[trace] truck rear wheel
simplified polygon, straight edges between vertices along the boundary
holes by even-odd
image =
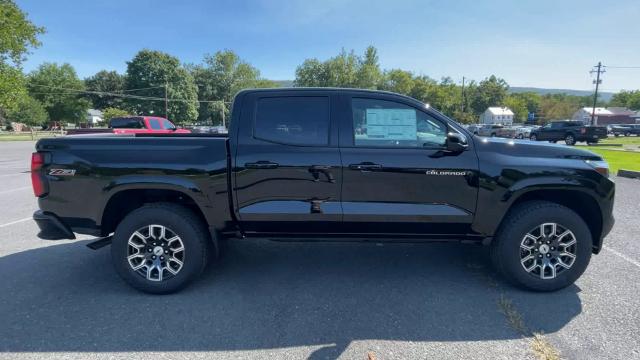
[[[530,201],[518,205],[508,213],[491,246],[491,256],[496,270],[510,282],[520,287],[537,291],[554,291],[573,284],[583,273],[590,261],[592,243],[591,232],[581,217],[571,210],[561,205],[544,201]]]
[[[112,262],[117,273],[132,287],[147,293],[162,294],[174,292],[183,288],[200,275],[206,264],[208,235],[205,227],[197,216],[188,209],[178,205],[167,203],[156,203],[144,206],[131,212],[116,228],[111,247]]]

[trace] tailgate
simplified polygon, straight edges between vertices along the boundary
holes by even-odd
[[[586,129],[586,133],[588,137],[597,138],[606,138],[607,136],[607,128],[602,126],[587,126]]]

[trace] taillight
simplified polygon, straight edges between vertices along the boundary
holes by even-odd
[[[31,160],[31,178],[33,190],[36,197],[40,197],[47,194],[47,184],[40,171],[45,163],[45,156],[43,153],[33,152]]]

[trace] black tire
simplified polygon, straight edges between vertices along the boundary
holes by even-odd
[[[566,144],[566,145],[571,146],[575,145],[576,141],[575,137],[573,134],[569,133],[570,134],[566,134],[564,139]]]
[[[537,135],[535,134],[531,134],[533,135],[530,135],[529,139],[532,141],[537,141]]]
[[[491,137],[495,137],[498,135],[495,133],[491,133]]]
[[[624,136],[627,137],[631,135],[630,132],[625,132]]]
[[[516,135],[516,138],[519,139],[523,139],[523,134],[520,134]]]
[[[112,262],[116,271],[129,285],[143,292],[155,294],[166,294],[178,291],[186,286],[201,274],[206,265],[211,242],[205,225],[193,212],[186,208],[175,204],[167,203],[153,203],[142,207],[133,211],[122,220],[115,230],[111,248]],[[169,276],[159,281],[149,280],[134,270],[127,259],[129,252],[129,240],[136,231],[150,225],[162,225],[179,237],[183,244],[182,266],[174,276],[165,270],[159,271]],[[148,244],[150,248],[153,244]]]
[[[544,201],[529,201],[518,205],[510,211],[504,219],[500,228],[491,244],[491,258],[497,272],[510,282],[519,287],[535,291],[555,291],[566,287],[572,284],[583,274],[589,263],[592,251],[592,238],[588,227],[582,218],[573,211],[561,205]],[[527,233],[544,223],[554,222],[571,231],[575,236],[575,260],[569,269],[562,269],[553,279],[544,279],[527,271],[521,261],[522,252],[521,243]]]

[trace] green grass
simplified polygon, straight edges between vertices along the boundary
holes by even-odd
[[[635,136],[623,137],[625,136],[615,137],[611,136],[606,139],[600,140],[599,143],[604,144],[615,144],[632,145],[636,145],[640,146],[640,136]]]
[[[610,168],[610,173],[615,175],[619,169],[640,171],[640,152],[636,152],[616,150],[608,150],[595,147],[584,147],[587,149],[602,156],[608,163]]]

